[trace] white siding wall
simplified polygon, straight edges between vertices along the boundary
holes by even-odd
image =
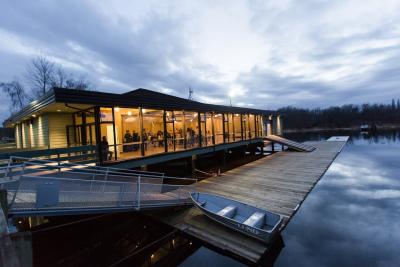
[[[30,148],[30,144],[29,131],[29,122],[27,121],[22,123],[21,122],[22,134],[22,147],[25,148]]]
[[[67,141],[66,126],[68,125],[72,125],[72,115],[70,114],[54,113],[50,113],[48,114],[49,136],[50,144],[50,148],[54,148],[65,147],[67,146]]]
[[[15,131],[15,137],[16,147],[18,148],[22,148],[21,137],[21,126],[20,124],[16,124],[14,129]]]
[[[48,147],[48,116],[49,115],[45,114],[34,119],[32,124],[31,125],[31,129],[30,134],[31,132],[31,143],[32,147],[42,148],[47,147]]]

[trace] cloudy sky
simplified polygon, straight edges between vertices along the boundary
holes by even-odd
[[[0,1],[0,81],[6,82],[18,77],[23,80],[27,62],[38,55],[44,55],[77,75],[86,75],[98,91],[122,92],[141,87],[187,97],[189,86],[193,88],[195,100],[228,105],[230,97],[234,105],[272,109],[288,105],[304,107],[321,107],[351,103],[374,102],[387,102],[400,96],[400,0],[362,0],[334,1],[330,0],[224,1],[81,1],[37,1]],[[7,117],[7,104],[2,92],[0,104],[0,119]]]

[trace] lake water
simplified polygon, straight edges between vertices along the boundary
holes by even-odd
[[[388,131],[373,135],[365,135],[358,133],[333,133],[291,134],[287,137],[300,141],[311,140],[323,140],[332,135],[351,135],[351,139],[323,177],[308,196],[296,214],[281,235],[285,245],[273,266],[377,266],[388,267],[400,266],[400,131]],[[208,249],[202,247],[184,261],[180,266],[243,266],[242,264]]]

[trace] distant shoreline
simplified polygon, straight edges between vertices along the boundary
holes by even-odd
[[[290,133],[309,132],[318,132],[337,131],[360,131],[360,127],[358,126],[353,126],[351,127],[346,127],[326,128],[317,128],[297,129],[284,129],[283,132],[286,133]],[[400,129],[400,124],[398,125],[381,125],[377,124],[377,130],[383,130]]]

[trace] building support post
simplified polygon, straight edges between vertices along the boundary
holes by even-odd
[[[95,124],[95,132],[96,138],[97,152],[99,161],[99,165],[102,165],[103,163],[102,147],[101,142],[101,135],[100,116],[100,109],[98,106],[94,108]]]
[[[192,155],[191,158],[191,167],[192,175],[194,176],[196,172],[196,163],[197,155]]]
[[[198,112],[198,117],[197,115],[198,121],[198,137],[199,147],[202,147],[203,146],[202,141],[203,137],[202,139],[201,120],[201,114],[202,113]]]

